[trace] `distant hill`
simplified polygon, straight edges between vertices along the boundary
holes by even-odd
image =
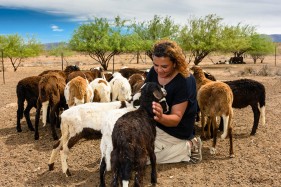
[[[49,50],[54,47],[56,47],[62,43],[63,42],[56,42],[52,43],[47,43],[43,44],[43,46],[45,50]]]
[[[268,35],[272,38],[273,42],[281,42],[281,34],[270,34],[272,35]]]

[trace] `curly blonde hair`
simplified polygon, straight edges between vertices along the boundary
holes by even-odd
[[[185,57],[181,48],[175,41],[164,39],[166,40],[160,40],[155,43],[152,50],[152,55],[158,57],[169,57],[171,61],[175,64],[175,67],[183,77],[187,77],[189,76],[189,72],[188,65],[185,60]]]

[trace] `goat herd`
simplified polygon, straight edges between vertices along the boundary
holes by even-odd
[[[99,68],[93,68],[89,70],[81,70],[76,66],[67,66],[64,71],[56,70],[45,71],[38,75],[25,78],[19,81],[16,89],[18,101],[17,120],[16,130],[22,132],[20,121],[24,115],[29,129],[34,132],[35,141],[39,139],[38,128],[41,110],[43,126],[49,123],[53,139],[58,141],[54,146],[48,163],[49,170],[53,170],[55,157],[60,153],[63,173],[67,176],[71,175],[67,162],[69,150],[81,139],[101,139],[100,148],[101,152],[100,175],[100,186],[105,186],[105,172],[112,170],[112,186],[118,186],[119,181],[122,181],[122,186],[128,186],[131,172],[135,169],[135,186],[141,186],[148,156],[151,164],[151,183],[155,184],[157,180],[156,167],[156,160],[154,152],[154,142],[156,133],[151,104],[155,101],[161,103],[163,110],[167,109],[165,98],[166,92],[161,86],[155,83],[144,83],[147,71],[142,71],[132,68],[123,68],[113,74],[104,72]],[[254,122],[251,135],[255,134],[258,127],[260,116],[263,124],[265,123],[265,87],[259,82],[249,79],[242,79],[234,81],[219,82],[212,76],[204,71],[198,65],[191,68],[196,81],[198,106],[199,105],[201,117],[202,138],[209,138],[213,135],[213,144],[210,150],[211,154],[215,154],[216,139],[218,128],[217,117],[222,117],[220,128],[223,132],[221,139],[229,137],[230,143],[230,157],[234,157],[232,138],[232,124],[233,108],[242,108],[251,105],[254,115]],[[34,106],[36,108],[35,129],[30,121],[30,111]],[[61,138],[57,136],[56,127],[61,129]],[[207,133],[205,136],[205,117],[207,117]]]

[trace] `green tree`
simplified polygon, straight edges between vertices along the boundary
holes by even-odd
[[[176,24],[169,16],[163,17],[156,15],[155,15],[152,20],[142,22],[138,23],[134,22],[132,25],[133,28],[133,32],[137,34],[141,38],[142,42],[141,50],[146,52],[146,53],[150,58],[152,61],[152,53],[151,49],[153,44],[156,40],[163,39],[163,38],[176,39],[177,36],[179,31],[179,25]]]
[[[5,57],[9,58],[15,71],[17,70],[21,63],[23,59],[28,58],[26,57],[31,57],[39,55],[42,50],[42,45],[36,40],[34,36],[30,37],[31,36],[27,36],[26,40],[22,37],[17,34],[13,35],[3,35],[1,38],[0,43],[5,45],[4,49],[3,47],[4,57]]]
[[[129,31],[125,25],[125,23],[128,21],[122,20],[118,17],[115,18],[114,22],[110,22],[107,18],[96,18],[90,23],[81,25],[77,30],[75,30],[73,35],[69,43],[72,49],[88,54],[89,56],[101,64],[101,66],[107,71],[109,61],[113,56],[130,50],[128,45],[128,40],[136,39],[134,37],[130,37]]]
[[[251,49],[251,44],[252,38],[251,38],[255,33],[256,28],[254,26],[246,25],[241,25],[241,23],[240,23],[235,26],[226,26],[222,29],[220,46],[220,50],[223,52],[229,53],[230,52],[234,54],[234,57],[241,57],[243,54]]]
[[[251,47],[249,51],[248,52],[252,58],[255,64],[257,60],[260,59],[261,63],[262,63],[266,55],[270,54],[274,54],[273,53],[275,49],[275,45],[270,37],[265,35],[255,34],[251,36]]]
[[[211,14],[201,18],[192,18],[188,20],[188,24],[183,27],[180,31],[180,33],[178,39],[180,44],[185,51],[190,51],[189,62],[190,63],[194,58],[194,64],[197,65],[209,54],[214,51],[216,51],[219,47],[219,46],[221,23],[222,18],[219,17],[213,14]]]

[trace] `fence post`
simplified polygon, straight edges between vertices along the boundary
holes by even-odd
[[[64,64],[63,60],[64,56],[63,58],[63,51],[61,54],[62,67],[62,72],[63,70],[63,62]]]
[[[277,53],[276,55],[277,51],[277,44],[275,44],[275,65],[276,67],[276,63]]]
[[[4,57],[3,50],[2,48],[1,53],[2,58],[1,56],[2,60],[2,64],[3,78],[3,82],[5,85],[5,81],[4,68],[4,60],[3,55]]]

